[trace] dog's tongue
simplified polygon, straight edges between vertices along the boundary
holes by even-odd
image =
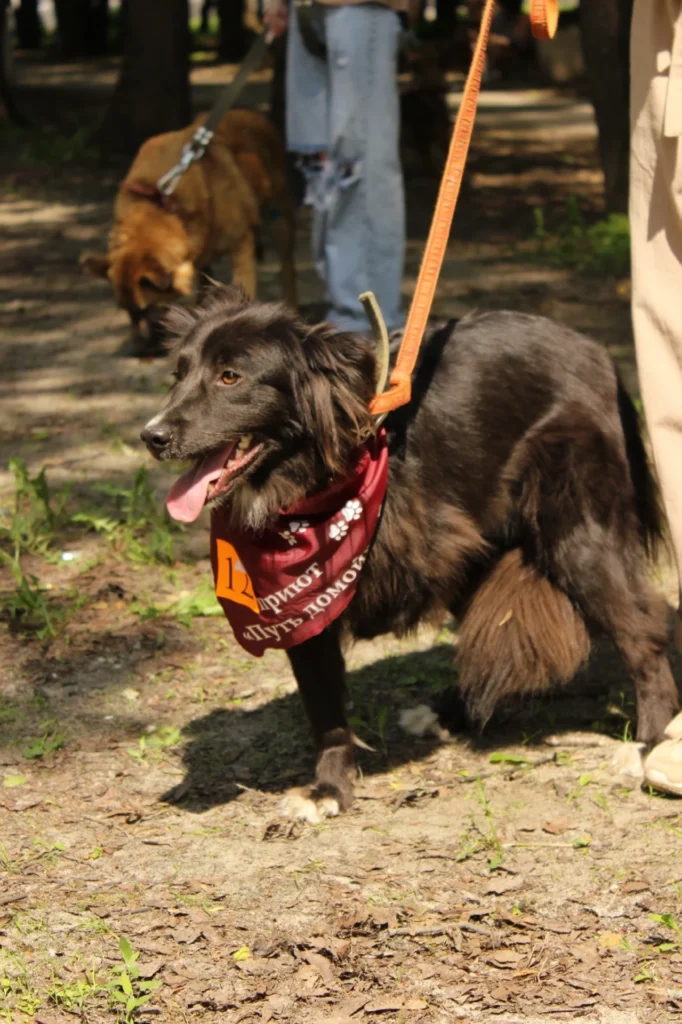
[[[167,510],[173,519],[183,522],[193,522],[198,518],[206,501],[209,485],[219,479],[234,446],[233,444],[218,453],[207,457],[200,461],[174,483],[169,493],[166,504]]]

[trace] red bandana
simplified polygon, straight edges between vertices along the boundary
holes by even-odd
[[[287,649],[320,633],[343,612],[355,594],[357,580],[376,529],[388,479],[388,452],[384,430],[362,448],[353,472],[325,490],[280,514],[277,523],[262,533],[235,529],[219,508],[211,516],[211,556],[218,598],[240,645],[256,657],[269,648]]]

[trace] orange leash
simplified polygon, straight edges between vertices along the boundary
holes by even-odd
[[[479,33],[452,137],[426,246],[395,367],[391,375],[389,391],[374,396],[369,410],[375,415],[385,414],[409,402],[411,395],[411,379],[427,324],[447,246],[472,134],[485,60],[495,0],[486,0],[481,20]],[[555,34],[558,22],[558,0],[531,0],[530,13],[532,31],[535,38],[550,39]]]

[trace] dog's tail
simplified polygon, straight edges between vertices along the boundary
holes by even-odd
[[[552,683],[570,681],[589,654],[590,640],[583,620],[566,595],[555,587],[533,567],[525,564],[520,549],[514,549],[506,553],[495,565],[475,594],[460,625],[458,651],[460,675],[459,684],[469,717],[482,728],[490,718],[497,704],[506,697],[543,691]]]
[[[620,418],[625,440],[627,458],[635,494],[635,506],[639,524],[641,540],[649,557],[654,558],[659,544],[664,538],[664,516],[659,487],[651,468],[642,438],[640,417],[630,397],[619,379],[618,381],[618,405]]]

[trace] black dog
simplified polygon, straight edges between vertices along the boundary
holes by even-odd
[[[636,685],[639,741],[655,743],[679,705],[667,658],[666,610],[647,582],[646,557],[660,533],[659,506],[633,407],[606,352],[592,341],[541,317],[502,312],[469,316],[432,333],[415,376],[412,403],[388,417],[389,479],[383,513],[353,598],[341,620],[288,652],[318,747],[316,777],[302,815],[334,813],[352,802],[353,738],[344,710],[343,630],[363,639],[387,632],[405,633],[429,616],[451,611],[459,622],[459,687],[471,720],[484,725],[502,697],[540,691],[552,682],[569,681],[589,652],[589,633],[602,630],[613,638]],[[310,327],[278,305],[250,304],[234,290],[223,290],[196,311],[177,310],[172,327],[178,341],[176,379],[164,409],[141,434],[156,458],[200,459],[240,440],[236,468],[224,468],[209,501],[225,503],[233,522],[257,531],[279,512],[322,488],[346,469],[373,425],[367,409],[374,390],[374,344],[360,336],[338,332],[326,324]]]

